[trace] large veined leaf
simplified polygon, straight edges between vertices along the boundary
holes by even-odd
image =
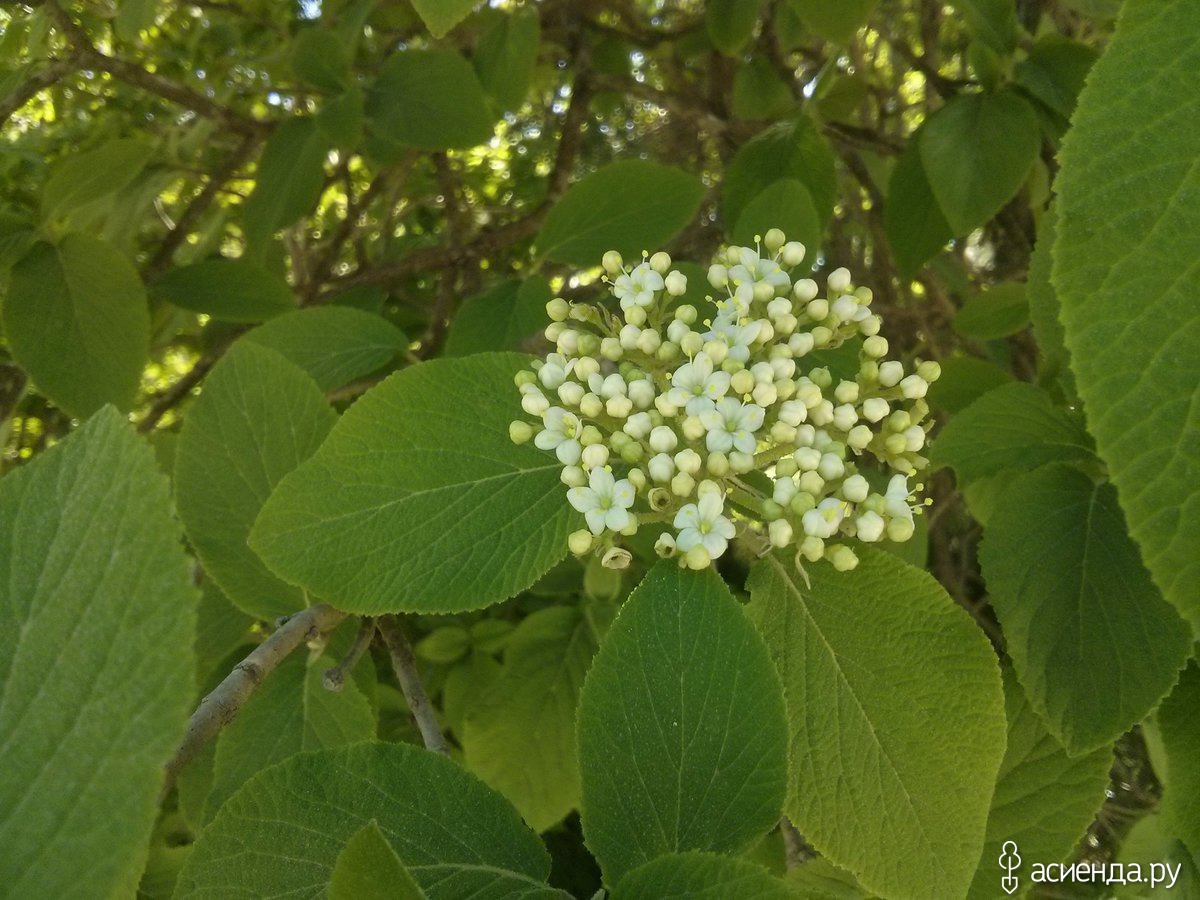
[[[349,839],[336,860],[329,887],[329,900],[425,900],[426,896],[384,837],[376,822],[372,820]]]
[[[87,203],[123,189],[136,179],[152,155],[153,148],[142,140],[127,138],[110,141],[92,150],[68,156],[54,167],[43,190],[41,203],[43,219],[50,220],[61,216]]]
[[[339,92],[346,88],[349,78],[351,61],[346,46],[334,31],[319,27],[310,27],[303,30],[297,35],[290,51],[289,58],[292,69],[302,81],[326,91]]]
[[[1190,629],[1156,589],[1128,535],[1113,486],[1096,482],[1069,466],[1053,464],[1010,482],[988,523],[980,555],[993,606],[1002,625],[1015,670],[1032,704],[1070,753],[1083,753],[1108,743],[1144,717],[1167,694],[1191,651]]]
[[[714,46],[724,53],[732,55],[742,48],[752,35],[763,4],[763,0],[711,0],[706,5],[706,23],[708,35]]]
[[[446,757],[404,744],[360,743],[346,747],[299,754],[254,776],[228,801],[198,839],[177,883],[176,898],[226,897],[231,890],[257,897],[323,898],[345,842],[372,821],[430,900],[458,900],[465,895],[489,898],[523,896],[514,890],[483,890],[496,882],[525,888],[531,900],[540,886],[544,896],[560,896],[543,887],[550,861],[539,840],[504,799]]]
[[[1195,856],[1200,843],[1200,714],[1200,664],[1193,660],[1185,670],[1171,694],[1163,701],[1157,716],[1166,763],[1166,772],[1159,773],[1165,783],[1163,813],[1171,830],[1183,840]]]
[[[345,413],[317,454],[280,483],[262,510],[249,541],[275,573],[346,610],[364,613],[399,611],[448,612],[479,608],[510,597],[531,584],[566,554],[566,539],[575,516],[566,502],[557,459],[529,445],[512,445],[507,426],[519,409],[513,376],[528,360],[516,354],[482,354],[468,358],[436,361],[398,372],[364,395]]]
[[[506,648],[504,673],[476,698],[467,712],[462,742],[467,765],[486,782],[509,798],[531,827],[540,832],[555,824],[579,804],[580,785],[576,751],[575,714],[579,691],[597,645],[597,636],[585,612],[576,607],[556,606],[535,612],[520,623]]]
[[[762,191],[779,179],[796,178],[807,188],[820,221],[824,224],[832,214],[836,187],[835,160],[832,151],[808,115],[798,115],[793,119],[773,126],[743,145],[731,161],[725,173],[722,189],[722,212],[728,222],[736,224],[744,210]]]
[[[898,268],[903,274],[911,276],[930,259],[939,253],[955,235],[934,196],[922,162],[919,150],[920,132],[918,131],[910,140],[894,165],[890,178],[884,213],[885,232]]]
[[[1107,746],[1073,759],[1046,728],[1026,698],[1015,678],[1009,672],[1004,681],[1006,715],[1008,723],[1007,743],[988,817],[987,839],[969,895],[970,900],[993,900],[1003,873],[998,862],[1007,841],[1015,841],[1024,860],[1046,863],[1064,861],[1081,839],[1104,800],[1112,761],[1112,750]]]
[[[374,738],[376,722],[371,706],[352,680],[348,680],[337,693],[326,689],[322,682],[324,673],[337,662],[327,655],[308,660],[304,653],[293,653],[269,677],[231,723],[220,733],[216,748],[212,786],[206,802],[206,819],[210,819],[227,799],[243,784],[258,772],[299,752],[331,748]]]
[[[519,7],[513,10],[487,9],[480,11],[481,31],[472,61],[484,91],[502,109],[513,110],[520,106],[527,96],[537,59],[537,53],[540,40],[540,20],[534,7]]]
[[[319,389],[305,373],[271,349],[239,341],[206,378],[204,391],[187,413],[176,453],[175,482],[177,504],[189,537],[208,572],[231,601],[250,614],[268,621],[306,606],[302,591],[272,574],[245,542],[260,510],[277,484],[318,448],[337,418]]]
[[[840,573],[824,562],[808,567],[809,588],[788,554],[770,556],[757,563],[750,575],[751,615],[767,643],[783,681],[787,703],[791,752],[791,781],[786,813],[806,839],[831,861],[853,872],[865,886],[889,898],[960,898],[971,882],[983,846],[989,805],[1004,746],[1005,721],[999,669],[988,640],[931,576],[882,551],[864,551],[857,569]]]
[[[806,258],[811,266],[816,257],[821,241],[823,229],[808,189],[799,179],[787,178],[773,182],[746,204],[732,230],[732,240],[746,246],[753,245],[756,237],[763,235],[769,228],[781,228],[790,240],[797,240],[804,244],[808,252]]]
[[[783,700],[778,679],[762,641],[720,578],[711,570],[691,572],[669,561],[656,565],[623,606],[589,672],[580,700],[578,724],[583,797],[581,812],[586,843],[600,862],[607,883],[615,885],[632,869],[663,854],[691,850],[740,851],[767,832],[779,818],[786,788],[787,750]]]
[[[549,282],[541,276],[533,276],[520,282],[513,280],[503,282],[482,295],[468,299],[457,312],[449,328],[443,356],[460,356],[489,351],[522,350],[522,344],[537,340],[547,321],[546,305],[552,296]]]
[[[1025,285],[1015,282],[1009,282],[996,285],[968,298],[956,315],[954,321],[954,329],[964,336],[984,340],[998,339],[1018,332],[1030,322],[1030,312]]]
[[[244,203],[244,227],[248,242],[260,253],[266,242],[276,231],[289,225],[313,210],[324,187],[324,167],[330,143],[312,117],[285,119],[270,137],[259,161],[254,190]]]
[[[611,894],[613,900],[730,900],[801,900],[798,892],[760,866],[746,860],[706,852],[687,852],[661,856],[638,867],[621,880]]]
[[[277,317],[246,334],[241,340],[273,349],[304,370],[323,391],[331,391],[378,371],[396,358],[408,346],[407,338],[399,329],[380,316],[349,307],[323,306],[294,311]]]
[[[1040,354],[1040,372],[1043,378],[1059,378],[1073,395],[1074,391],[1063,327],[1059,318],[1060,306],[1051,277],[1053,261],[1052,248],[1055,240],[1057,216],[1055,207],[1051,207],[1043,215],[1039,224],[1036,245],[1030,260],[1027,285],[1030,318]]]
[[[118,413],[105,408],[61,444],[0,480],[0,683],[0,747],[5,775],[0,780],[0,874],[5,892],[14,897],[133,896],[156,815],[164,768],[183,732],[192,697],[196,595],[172,517],[166,479],[157,471],[151,449],[137,438]]]
[[[631,159],[609,164],[590,174],[571,187],[549,213],[538,235],[536,243],[540,254],[552,260],[584,266],[597,266],[604,252],[613,248],[628,257],[635,257],[644,250],[654,251],[676,234],[695,217],[705,190],[699,179],[676,168],[642,160]]]
[[[1200,312],[1193,286],[1200,271],[1200,207],[1192,200],[1200,187],[1200,172],[1195,163],[1200,140],[1200,93],[1180,89],[1180,77],[1200,66],[1200,47],[1191,38],[1200,26],[1200,6],[1183,0],[1132,0],[1126,3],[1110,48],[1092,70],[1063,147],[1053,279],[1059,298],[1067,345],[1092,434],[1115,483],[1134,539],[1163,594],[1200,629],[1200,455],[1194,451],[1200,430]],[[1156,139],[1144,144],[1133,136],[1152,133]]]
[[[469,63],[452,51],[440,49],[419,50],[407,49],[395,53],[384,63],[368,97],[367,115],[377,133],[387,140],[422,149],[464,149],[486,142],[491,135],[493,118],[487,107],[486,99],[479,81]]]
[[[806,26],[825,39],[837,43],[846,43],[865,24],[877,0],[790,0],[790,3]]]
[[[182,308],[231,322],[259,322],[294,308],[292,293],[286,282],[257,264],[245,259],[215,259],[173,269],[151,287],[155,297]]]
[[[1010,200],[1024,182],[1040,148],[1040,134],[1035,113],[1029,103],[1011,91],[991,94],[965,94],[957,96],[930,117],[919,135],[919,146],[923,167],[942,212],[956,235],[963,235],[989,220]]]
[[[129,261],[110,246],[90,236],[69,233],[56,245],[38,242],[13,266],[2,311],[5,335],[13,354],[41,392],[75,417],[86,417],[108,402],[125,411],[132,406],[148,350],[150,324],[145,292],[138,274]]]
[[[953,467],[961,482],[970,482],[1008,471],[1027,471],[1050,462],[1087,460],[1092,458],[1091,439],[1076,418],[1054,406],[1046,392],[1026,383],[1014,383],[999,387],[983,395],[959,414],[940,432],[931,452],[931,459],[936,465]]]

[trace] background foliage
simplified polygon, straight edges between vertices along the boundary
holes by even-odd
[[[0,885],[14,896],[364,895],[385,876],[396,897],[590,897],[603,883],[615,897],[998,897],[1000,844],[1016,839],[1028,861],[1175,862],[1197,884],[1200,679],[1192,657],[1200,612],[1200,307],[1193,284],[1200,252],[1200,99],[1187,80],[1200,64],[1200,7],[1186,0],[563,0],[495,2],[49,0],[0,8],[0,754]],[[867,553],[852,574],[731,553],[716,576],[656,567],[650,541],[623,575],[563,556],[572,521],[551,457],[507,440],[522,352],[543,352],[546,300],[598,298],[600,254],[657,249],[704,264],[723,240],[749,241],[773,225],[808,245],[817,275],[843,265],[873,289],[891,347],[943,365],[929,402],[943,422],[925,489],[933,501],[912,545]],[[199,729],[186,710],[224,680]],[[688,266],[689,302],[704,303],[704,268]],[[855,366],[853,351],[821,362]]]

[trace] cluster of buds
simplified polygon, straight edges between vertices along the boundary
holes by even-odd
[[[919,362],[908,374],[900,361],[890,360],[869,289],[855,285],[844,267],[828,274],[824,296],[816,281],[789,273],[804,260],[805,248],[774,228],[752,247],[726,247],[708,271],[708,282],[721,296],[707,320],[694,305],[680,301],[689,286],[666,252],[655,252],[629,268],[615,250],[604,254],[605,281],[619,305],[550,301],[546,334],[557,350],[516,376],[523,411],[537,421],[513,421],[510,436],[558,456],[569,503],[582,514],[587,527],[570,535],[570,550],[579,555],[598,553],[608,567],[623,568],[632,557],[620,541],[652,522],[668,525],[655,544],[657,552],[698,570],[711,564],[739,534],[760,552],[794,545],[805,560],[829,559],[839,570],[854,568],[858,557],[841,539],[906,541],[913,535],[916,505],[908,480],[928,464],[922,453],[930,425],[924,394],[941,372],[936,361]],[[858,372],[852,381],[837,379],[811,355],[861,338]]]

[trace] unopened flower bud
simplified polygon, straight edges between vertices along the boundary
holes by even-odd
[[[623,261],[620,253],[614,250],[610,250],[605,252],[602,258],[602,265],[605,271],[610,275],[616,275],[622,271]]]
[[[680,497],[686,497],[690,495],[695,486],[695,479],[686,472],[680,471],[672,479],[670,485],[672,493]]]
[[[769,252],[774,253],[778,251],[784,244],[786,240],[786,236],[782,230],[778,228],[772,228],[767,231],[763,237],[763,243]]]
[[[771,545],[778,548],[785,547],[791,543],[793,536],[793,529],[790,523],[785,519],[780,518],[771,521],[768,527],[768,534]]]
[[[879,373],[879,380],[881,385],[886,388],[894,386],[899,383],[903,375],[903,365],[898,361],[892,360],[880,364]]]
[[[665,274],[670,268],[672,261],[670,255],[663,251],[658,251],[651,256],[649,260],[649,264],[652,269],[660,274]]]
[[[702,459],[697,452],[689,448],[687,448],[675,455],[674,460],[676,467],[682,472],[693,475],[699,471],[703,463]]]
[[[570,313],[570,306],[565,299],[559,297],[553,299],[547,303],[546,310],[548,317],[555,322],[561,322],[567,319]]]
[[[684,560],[687,567],[693,570],[701,570],[707,568],[711,563],[711,559],[710,555],[703,545],[698,545],[690,549],[685,555]]]
[[[706,462],[706,467],[708,472],[718,477],[722,477],[728,474],[730,470],[730,465],[728,457],[724,454],[719,452],[715,452],[708,455]]]
[[[849,571],[853,569],[857,566],[859,561],[857,556],[848,546],[841,544],[836,544],[828,547],[825,554],[826,557],[838,571]]]
[[[827,279],[827,285],[831,294],[842,294],[851,289],[851,275],[848,269],[840,267],[831,272]]]
[[[651,479],[657,483],[668,483],[675,474],[674,462],[667,453],[658,453],[647,462],[647,470]]]
[[[931,360],[927,360],[920,363],[917,367],[916,373],[928,383],[932,383],[938,380],[941,375],[941,366],[937,361]]]
[[[560,481],[569,487],[580,487],[586,484],[588,480],[586,475],[581,467],[573,465],[569,465],[564,467],[560,474]]]
[[[585,469],[602,468],[608,463],[609,453],[608,447],[603,444],[593,444],[583,449],[581,460]]]
[[[687,292],[687,278],[680,271],[673,271],[665,278],[665,287],[668,294],[672,296],[681,296]]]
[[[711,286],[718,289],[726,287],[728,283],[728,271],[726,267],[718,264],[713,264],[708,270],[707,277]]]
[[[795,282],[792,292],[794,298],[801,303],[807,303],[815,298],[819,292],[819,287],[816,281],[806,277]]]
[[[847,444],[855,450],[861,450],[866,448],[871,442],[873,438],[873,433],[868,426],[860,424],[851,428],[847,435]]]
[[[591,550],[594,543],[594,537],[588,529],[581,529],[570,534],[568,538],[568,545],[570,552],[578,556],[585,555]]]
[[[649,436],[649,442],[651,449],[659,453],[668,453],[674,450],[678,443],[678,438],[674,431],[669,427],[665,426],[659,426],[652,429]]]
[[[752,471],[755,467],[755,463],[753,454],[735,450],[730,452],[729,457],[729,465],[731,470],[736,474],[743,474]]]
[[[899,384],[903,396],[908,399],[914,399],[923,398],[926,394],[928,390],[928,383],[919,375],[913,374],[904,378]]]
[[[513,443],[519,445],[528,442],[533,436],[534,431],[533,426],[526,422],[517,420],[510,423],[509,430],[509,436]]]

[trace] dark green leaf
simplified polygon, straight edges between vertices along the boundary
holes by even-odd
[[[769,61],[764,58],[754,57],[738,68],[734,79],[731,97],[731,110],[736,117],[748,120],[767,120],[786,114],[796,106],[796,100],[789,86],[782,81]]]
[[[745,206],[733,230],[732,240],[744,245],[753,245],[756,237],[765,234],[769,228],[781,228],[790,240],[797,240],[804,244],[808,251],[806,258],[810,265],[817,255],[823,230],[808,190],[798,179],[780,179],[767,187]]]
[[[909,276],[913,275],[930,259],[940,252],[952,238],[954,234],[934,196],[923,166],[919,149],[920,131],[908,143],[892,170],[884,213],[885,231],[897,265],[902,273]]]
[[[247,240],[254,247],[261,248],[272,235],[312,211],[319,199],[324,186],[324,167],[330,142],[311,117],[285,119],[270,137],[259,161],[254,190],[244,204],[244,224]]]
[[[786,787],[787,751],[783,702],[777,677],[762,641],[715,571],[691,572],[671,562],[660,562],[625,602],[587,676],[578,713],[583,826],[587,844],[599,860],[608,884],[617,884],[632,869],[663,854],[689,850],[742,851],[778,821]]]
[[[636,868],[620,881],[611,894],[612,900],[758,900],[799,900],[801,895],[760,866],[745,860],[703,852],[689,852],[661,856]]]
[[[951,5],[963,18],[975,36],[995,52],[1002,55],[1011,54],[1016,47],[1020,31],[1015,0],[952,0]]]
[[[1018,332],[1029,323],[1029,307],[1024,283],[1009,282],[996,285],[969,298],[955,316],[954,327],[963,336],[984,340],[998,339]]]
[[[332,874],[329,887],[329,900],[425,900],[426,896],[387,841],[373,819],[349,839],[338,856]]]
[[[878,0],[790,0],[790,4],[797,12],[804,24],[819,36],[834,43],[843,44],[849,41],[866,22]]]
[[[448,357],[461,356],[490,351],[531,349],[548,323],[546,305],[553,295],[549,283],[542,276],[533,276],[523,281],[505,281],[483,294],[467,300],[452,320],[443,354]]]
[[[152,285],[152,296],[187,310],[208,315],[220,320],[236,322],[259,322],[295,308],[295,303],[290,289],[285,282],[262,267],[246,259],[214,259],[173,269]]]
[[[1018,63],[1014,70],[1015,81],[1031,95],[1064,119],[1069,119],[1073,112],[1078,94],[1082,90],[1087,74],[1097,58],[1097,52],[1089,46],[1051,33],[1034,44],[1028,58]]]
[[[48,221],[66,215],[84,204],[124,189],[137,178],[153,153],[152,147],[140,139],[130,138],[110,141],[93,150],[68,156],[55,166],[43,190],[41,206],[43,219]]]
[[[191,703],[196,595],[171,513],[167,481],[157,470],[152,453],[114,410],[106,407],[62,443],[0,480],[0,694],[0,744],[5,775],[0,780],[0,873],[5,894],[14,897],[134,896],[156,816],[164,766],[182,735]]]
[[[1200,714],[1200,664],[1193,660],[1184,671],[1173,691],[1162,703],[1157,716],[1166,763],[1166,771],[1157,773],[1164,781],[1163,813],[1169,827],[1190,849],[1200,847]]]
[[[540,39],[540,23],[536,8],[525,6],[514,10],[486,9],[481,11],[482,29],[472,60],[477,75],[485,92],[502,110],[515,110],[523,103],[527,95],[537,59]]]
[[[708,35],[714,46],[726,55],[733,55],[745,45],[752,35],[763,4],[763,0],[710,0],[706,5],[706,22]]]
[[[334,93],[342,91],[348,84],[350,72],[350,58],[345,46],[335,33],[323,28],[311,27],[305,29],[298,34],[291,49],[290,62],[293,70],[302,81],[317,88]]]
[[[980,555],[993,606],[1003,628],[1009,653],[1031,703],[1056,738],[1074,755],[1108,744],[1147,715],[1171,688],[1191,650],[1190,628],[1157,591],[1127,534],[1115,490],[1108,483],[1096,484],[1078,470],[1055,464],[1024,475],[1010,484],[989,522]]]
[[[464,149],[486,142],[492,134],[493,117],[488,110],[483,90],[471,66],[457,53],[443,49],[409,50],[396,51],[384,64],[368,96],[367,115],[376,132],[387,140],[427,150]]]
[[[994,363],[974,357],[956,356],[942,361],[941,377],[929,388],[928,403],[935,409],[954,414],[958,413],[985,394],[1013,381],[1011,374]]]
[[[826,222],[832,213],[836,187],[835,165],[833,153],[809,117],[801,115],[791,120],[776,124],[745,144],[734,157],[726,170],[722,188],[723,214],[726,221],[736,223],[747,205],[764,190],[779,179],[792,178],[799,180],[809,191],[815,209],[821,222]]]

